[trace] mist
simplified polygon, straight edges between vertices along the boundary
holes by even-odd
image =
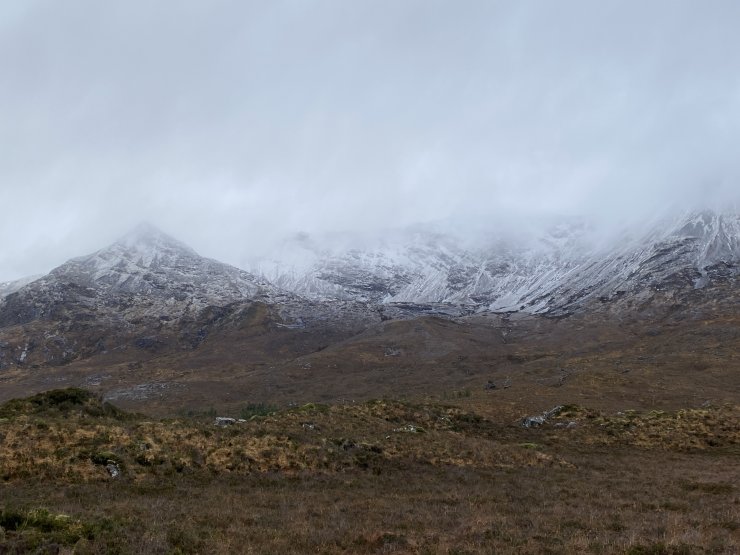
[[[114,4],[91,1],[8,0],[0,5],[0,236],[0,281],[45,272],[70,258],[102,248],[142,220],[149,221],[208,256],[237,265],[270,249],[289,234],[368,233],[438,220],[488,220],[511,227],[543,217],[585,215],[607,226],[627,225],[669,210],[740,205],[740,70],[737,1],[631,1],[353,1],[132,1]]]

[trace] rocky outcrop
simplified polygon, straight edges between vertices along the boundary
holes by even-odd
[[[233,305],[243,305],[255,302],[278,302],[288,297],[262,279],[240,269],[200,256],[193,250],[149,225],[142,225],[112,245],[90,255],[74,259],[0,299],[0,338],[4,346],[0,352],[0,365],[61,364],[104,351],[129,347],[153,353],[175,346],[197,347],[208,334],[208,329],[234,312]]]
[[[594,239],[592,229],[582,222],[566,222],[552,226],[539,235],[524,234],[517,236],[489,234],[473,244],[463,236],[430,226],[403,231],[357,248],[326,248],[304,236],[286,247],[283,260],[265,260],[254,263],[255,270],[286,289],[315,300],[342,299],[389,305],[403,303],[410,305],[446,304],[502,312],[518,311],[556,315],[566,315],[596,301],[606,303],[628,296],[650,297],[667,290],[688,290],[736,280],[740,266],[740,220],[737,214],[699,212],[666,219],[643,231],[628,230],[605,243]]]

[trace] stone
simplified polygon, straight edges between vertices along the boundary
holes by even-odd
[[[232,425],[236,423],[238,421],[234,418],[226,417],[216,417],[215,420],[215,425],[218,426],[224,427]]]
[[[522,426],[526,428],[532,428],[542,426],[545,422],[545,418],[542,416],[531,416],[525,417],[522,421]]]
[[[559,414],[563,410],[563,406],[559,405],[545,412],[541,415],[531,416],[525,417],[522,421],[522,426],[526,428],[532,428],[542,426],[549,419]]]
[[[109,461],[105,468],[107,470],[109,474],[112,478],[116,478],[120,476],[121,472],[119,466],[115,463],[111,461]]]
[[[418,426],[411,424],[406,425],[395,429],[392,431],[399,433],[424,433],[425,431],[424,429]]]

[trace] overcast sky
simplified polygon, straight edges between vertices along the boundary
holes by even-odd
[[[68,258],[101,248],[141,220],[149,220],[207,255],[236,264],[290,231],[368,230],[451,217],[588,213],[609,221],[641,216],[674,204],[726,204],[740,197],[740,1],[724,1],[376,0],[162,1],[2,0],[0,10],[0,281],[48,270]]]

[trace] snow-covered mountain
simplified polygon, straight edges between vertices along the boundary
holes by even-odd
[[[188,300],[196,305],[219,304],[266,295],[275,292],[274,288],[264,280],[232,266],[200,256],[188,246],[165,234],[149,224],[142,224],[111,246],[87,256],[71,260],[51,272],[48,279],[71,282],[84,287],[95,287],[108,292],[134,294],[178,301]]]
[[[256,261],[251,268],[253,272],[294,293],[316,300],[350,299],[376,303],[443,303],[471,305],[495,309],[519,302],[529,292],[555,283],[583,261],[591,248],[588,227],[582,222],[551,225],[544,234],[537,235],[529,232],[512,235],[500,230],[476,230],[474,240],[463,231],[449,226],[428,225],[399,230],[374,239],[349,240],[339,244],[332,238],[311,238],[304,234],[284,243],[271,258]]]
[[[74,309],[91,311],[98,316],[124,319],[148,317],[171,319],[200,310],[208,306],[223,306],[232,302],[258,299],[267,300],[280,295],[277,289],[264,280],[247,272],[217,261],[202,257],[187,246],[148,224],[143,224],[113,244],[92,254],[70,260],[44,276],[22,287],[0,299],[0,325],[17,324],[41,318],[51,318],[61,310]]]
[[[528,309],[534,312],[574,310],[592,300],[609,301],[621,298],[649,298],[658,294],[662,296],[686,290],[699,290],[709,286],[735,281],[740,271],[740,214],[705,211],[662,220],[655,226],[644,233],[624,233],[606,248],[591,253],[562,280],[547,289],[532,292],[526,300]]]
[[[345,237],[342,244],[301,235],[286,243],[272,258],[257,264],[260,276],[198,255],[192,249],[150,226],[143,225],[110,246],[87,256],[73,259],[40,278],[10,287],[0,299],[0,369],[9,365],[60,364],[93,355],[132,348],[156,353],[174,349],[195,349],[216,330],[240,325],[263,313],[262,331],[300,330],[342,338],[388,319],[407,319],[423,314],[447,315],[452,318],[476,312],[526,312],[557,316],[603,310],[648,314],[640,307],[650,306],[665,311],[703,305],[733,310],[738,298],[735,287],[740,267],[740,216],[703,211],[660,221],[650,228],[625,232],[609,240],[600,239],[592,226],[578,220],[550,225],[542,232],[522,231],[512,234],[497,230],[460,232],[447,226],[421,226],[360,240]]]
[[[52,317],[62,311],[86,309],[92,318],[133,319],[147,317],[171,321],[208,307],[258,299],[276,305],[289,299],[294,307],[301,297],[311,302],[348,301],[376,305],[413,304],[441,304],[464,306],[467,310],[561,314],[577,310],[590,302],[602,302],[677,289],[700,289],[718,282],[736,279],[740,266],[740,215],[706,211],[662,219],[643,229],[628,230],[607,240],[600,239],[593,226],[577,219],[548,225],[543,231],[518,230],[516,234],[490,228],[464,231],[449,225],[416,226],[372,237],[325,240],[301,234],[284,243],[270,258],[256,261],[251,273],[198,255],[192,249],[149,225],[143,225],[110,246],[92,254],[69,261],[41,278],[4,287],[0,302],[0,326]]]
[[[0,282],[0,299],[20,289],[26,285],[43,276],[40,275],[35,275],[15,280],[4,282]]]
[[[562,222],[548,227],[540,234],[522,233],[512,236],[494,232],[483,233],[473,242],[463,234],[429,226],[403,230],[357,247],[329,246],[302,234],[287,243],[269,260],[258,260],[251,269],[284,289],[312,299],[348,299],[379,303],[442,303],[461,304],[494,311],[560,312],[572,310],[593,299],[609,299],[626,294],[671,287],[703,287],[712,281],[737,277],[740,258],[740,219],[738,215],[704,211],[659,220],[655,225],[639,230],[627,230],[606,241],[597,237],[593,227],[581,221]]]

